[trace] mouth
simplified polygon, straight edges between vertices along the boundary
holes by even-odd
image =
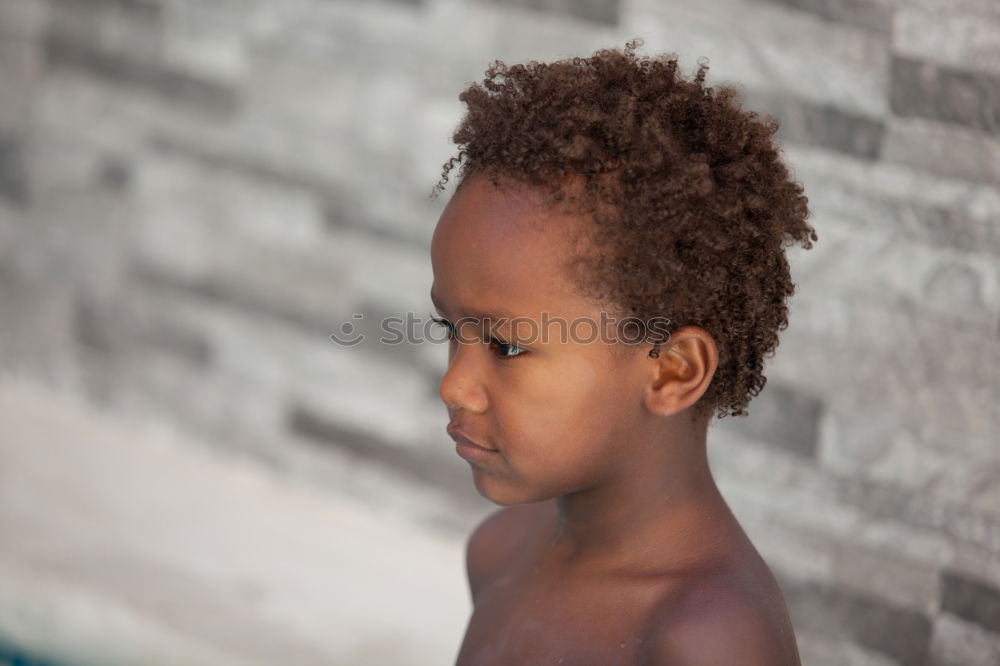
[[[448,427],[448,434],[455,442],[455,453],[464,458],[470,463],[483,462],[493,459],[500,455],[500,451],[483,445],[467,436],[453,424],[449,422]]]
[[[448,436],[452,438],[457,445],[470,447],[491,453],[497,453],[497,450],[483,445],[467,436],[455,425],[449,422],[448,427]]]

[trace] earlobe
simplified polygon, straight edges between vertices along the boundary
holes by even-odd
[[[718,356],[715,342],[707,332],[697,327],[686,327],[674,333],[668,343],[656,346],[648,355],[647,361],[650,365],[650,380],[647,386],[645,398],[646,407],[656,415],[667,416],[678,413],[695,404],[706,391],[717,368]]]

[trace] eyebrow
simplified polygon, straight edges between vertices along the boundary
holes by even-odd
[[[505,312],[496,310],[492,311],[470,310],[460,314],[459,319],[469,318],[478,319],[505,319],[507,320],[514,319],[513,315]],[[431,301],[438,310],[443,313],[448,311],[437,298],[432,289],[430,295]]]

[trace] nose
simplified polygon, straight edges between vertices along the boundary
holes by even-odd
[[[482,382],[482,373],[477,367],[479,360],[476,353],[480,345],[451,342],[459,349],[450,351],[448,368],[440,382],[439,395],[451,413],[462,410],[477,414],[483,414],[488,408],[487,392]]]

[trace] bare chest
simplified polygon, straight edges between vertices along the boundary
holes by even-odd
[[[543,576],[511,574],[498,578],[480,592],[461,647],[457,666],[508,666],[512,664],[561,664],[576,666],[594,666],[633,665],[638,663],[647,619],[658,594],[652,587],[612,580],[593,580],[583,584],[547,578]]]

